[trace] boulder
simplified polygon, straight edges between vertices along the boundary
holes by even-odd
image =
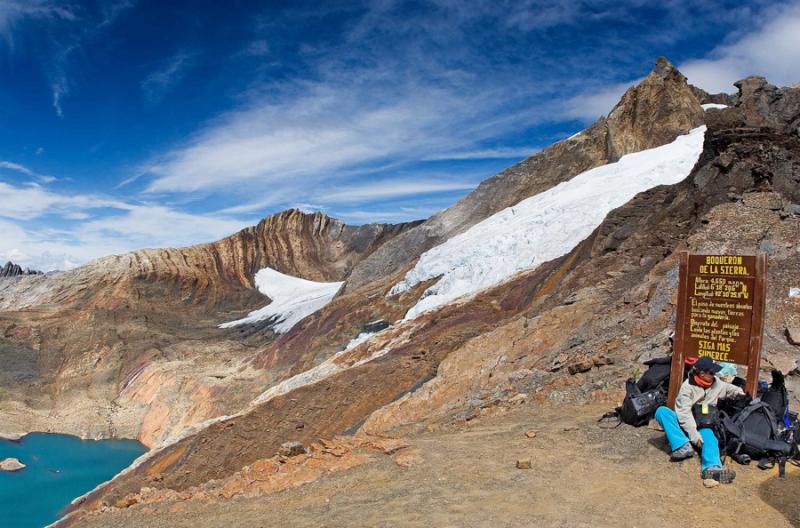
[[[23,469],[27,466],[16,458],[11,457],[0,461],[0,470],[10,472],[15,472]]]
[[[787,327],[785,331],[787,339],[789,343],[796,346],[800,346],[800,326],[794,326],[792,327]]]
[[[520,459],[516,461],[516,468],[519,469],[531,469],[532,467],[532,462],[530,458],[526,458],[524,459]]]
[[[279,455],[286,457],[292,457],[306,453],[303,443],[298,441],[289,441],[282,444],[278,452]]]

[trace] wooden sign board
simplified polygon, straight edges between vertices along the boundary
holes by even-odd
[[[725,255],[691,255],[684,252],[679,255],[679,288],[668,403],[672,408],[683,378],[684,362],[686,358],[707,356],[718,362],[727,362],[748,366],[746,391],[755,397],[759,371],[763,331],[766,277],[766,253],[755,256]]]

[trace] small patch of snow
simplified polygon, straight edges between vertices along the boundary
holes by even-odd
[[[257,289],[272,300],[270,304],[258,310],[251,312],[247,317],[219,325],[220,328],[229,328],[245,324],[271,319],[276,321],[272,329],[277,333],[286,333],[296,324],[306,317],[326,306],[333,298],[342,286],[343,282],[324,283],[311,281],[281,273],[271,268],[265,268],[256,273],[255,280]]]
[[[387,295],[399,294],[422,282],[439,277],[438,281],[424,292],[418,302],[405,315],[406,320],[461,297],[501,283],[515,274],[566,254],[595,229],[612,210],[623,205],[639,193],[659,185],[675,184],[687,177],[702,152],[705,130],[703,125],[667,145],[623,156],[619,161],[589,170],[544,192],[537,194],[495,214],[456,236],[422,254],[415,266]]]
[[[701,107],[702,107],[704,111],[711,109],[721,109],[728,108],[728,105],[721,104],[715,103],[708,103],[706,104],[702,104]]]
[[[372,336],[376,334],[373,332],[362,332],[355,338],[350,341],[344,350],[346,351],[351,349],[368,340]]]
[[[800,288],[796,287],[793,287],[789,289],[789,297],[800,297]]]

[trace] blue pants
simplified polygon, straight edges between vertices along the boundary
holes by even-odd
[[[676,413],[671,409],[665,406],[660,406],[655,413],[655,418],[664,430],[670,446],[673,451],[683,446],[690,441],[679,425]],[[701,471],[711,467],[722,467],[718,441],[712,430],[707,428],[703,428],[698,431],[702,438],[703,442],[701,453]]]

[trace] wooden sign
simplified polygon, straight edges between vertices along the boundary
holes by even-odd
[[[766,253],[755,256],[725,255],[691,255],[684,252],[679,255],[679,288],[668,403],[672,408],[683,378],[684,362],[687,357],[696,358],[707,356],[718,362],[729,362],[748,366],[746,391],[755,398],[760,363],[764,317],[766,266]]]

